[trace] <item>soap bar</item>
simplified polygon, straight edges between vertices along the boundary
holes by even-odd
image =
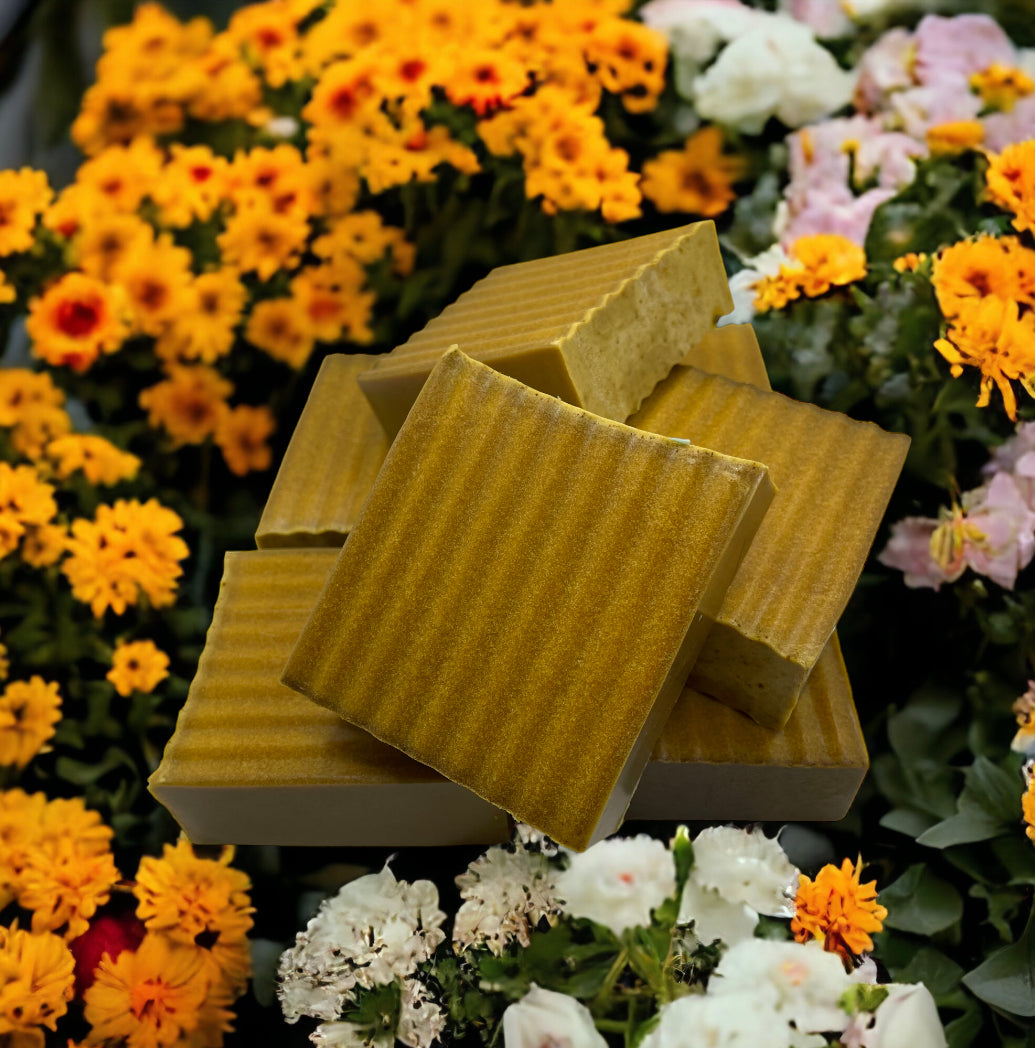
[[[336,560],[336,549],[273,550],[228,552],[218,599],[198,670],[160,764],[149,780],[149,791],[171,812],[191,840],[200,844],[251,844],[379,846],[481,844],[505,841],[509,836],[509,820],[500,810],[280,684],[281,671]]]
[[[744,383],[766,390],[771,389],[767,371],[755,332],[750,324],[726,325],[712,329],[687,352],[681,363],[707,373],[720,375],[733,381]]]
[[[725,821],[819,821],[840,819],[846,814],[865,776],[869,760],[836,634],[825,647],[786,725],[777,731],[761,727],[741,713],[691,688],[685,689],[668,720],[629,806],[629,819]]]
[[[540,393],[452,348],[434,369],[395,442],[285,669],[284,682],[571,848],[582,849],[616,828],[733,573],[773,496],[765,467],[629,428]]]
[[[260,548],[315,546],[340,546],[349,532],[387,453],[389,440],[357,384],[356,374],[369,368],[378,356],[334,354],[324,359],[282,461],[255,534],[256,545]]]
[[[710,220],[617,243],[495,269],[406,342],[359,376],[359,383],[388,434],[395,435],[438,358],[454,343],[469,355],[526,384],[610,419],[625,421],[655,386],[732,305],[714,225]]]
[[[804,684],[832,634],[859,577],[902,466],[910,439],[826,410],[690,368],[677,367],[630,420],[630,424],[652,432],[688,439],[719,452],[766,462],[778,493],[727,594],[722,609],[693,669],[689,682],[700,690],[744,712],[764,726],[778,728],[786,724]]]

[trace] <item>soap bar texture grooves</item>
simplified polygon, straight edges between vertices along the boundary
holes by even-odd
[[[360,375],[360,384],[387,432],[395,434],[438,358],[452,345],[499,371],[606,418],[624,421],[687,351],[733,307],[713,222],[708,221],[615,243],[495,269],[409,339]]]
[[[481,844],[507,840],[510,822],[500,810],[279,683],[283,667],[338,556],[335,549],[233,551],[227,555],[218,600],[194,681],[160,765],[149,781],[150,792],[167,807],[194,843],[371,846]]]
[[[707,629],[702,616],[717,613],[728,581],[773,495],[765,467],[632,430],[545,396],[453,350],[445,354],[408,417],[285,669],[284,682],[570,847],[583,848],[616,827]]]

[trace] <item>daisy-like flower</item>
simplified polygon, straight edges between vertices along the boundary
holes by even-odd
[[[237,476],[243,476],[250,472],[268,469],[272,463],[272,451],[267,441],[276,428],[275,418],[269,408],[262,406],[239,405],[225,412],[217,424],[214,436],[215,442],[222,452],[228,468]]]
[[[60,479],[66,479],[79,470],[90,483],[111,486],[123,480],[134,479],[141,465],[138,456],[123,451],[104,438],[93,434],[70,434],[58,438],[47,445],[46,455],[54,464],[55,475]]]
[[[866,274],[866,264],[865,253],[861,247],[839,234],[815,234],[810,236],[799,237],[791,246],[790,254],[801,264],[803,270],[798,277],[804,294],[809,297],[821,296],[832,287],[839,287],[862,279]]]
[[[154,240],[154,232],[150,225],[136,215],[106,211],[95,216],[89,216],[79,222],[75,231],[74,256],[83,272],[103,282],[111,282],[119,266],[132,252],[151,246]]]
[[[112,353],[120,347],[128,334],[128,303],[121,287],[108,285],[83,273],[71,272],[61,277],[40,296],[30,300],[26,328],[31,340],[34,355],[54,366],[68,366],[79,372],[86,371],[102,353]]]
[[[106,199],[110,208],[121,213],[135,212],[144,198],[159,179],[163,161],[162,153],[148,137],[135,138],[127,145],[114,145],[106,148],[79,167],[76,174],[76,184],[89,187]]]
[[[34,934],[14,926],[0,928],[0,1037],[14,1045],[43,1044],[42,1026],[54,1031],[58,1020],[63,1016],[73,995],[74,973],[74,959],[68,947],[60,937],[48,933]]]
[[[43,524],[30,526],[22,540],[20,555],[23,561],[30,566],[41,568],[55,564],[65,553],[68,534],[66,526],[59,524]]]
[[[242,991],[251,972],[247,933],[253,922],[249,896],[250,882],[246,874],[230,867],[234,852],[233,847],[224,847],[218,860],[197,857],[185,838],[173,845],[165,844],[162,858],[147,856],[141,858],[133,891],[138,900],[137,915],[145,924],[149,932],[161,932],[175,942],[201,950],[213,976],[219,978],[235,996]]]
[[[254,305],[245,330],[245,339],[269,355],[295,369],[300,369],[309,357],[315,343],[315,333],[306,308],[296,298],[275,298],[262,301]]]
[[[159,335],[170,322],[190,308],[191,255],[188,250],[174,244],[169,234],[164,234],[151,243],[141,242],[123,258],[115,271],[116,278],[125,291],[134,315],[135,328],[147,334]]]
[[[746,172],[743,158],[724,155],[722,151],[722,132],[716,125],[709,125],[690,136],[681,150],[665,150],[643,165],[642,193],[661,212],[684,212],[709,217],[720,215],[737,197],[731,185]]]
[[[135,690],[148,695],[162,681],[168,677],[169,658],[150,639],[130,642],[119,641],[112,656],[112,667],[106,675],[120,696],[129,697]]]
[[[1035,784],[1035,777],[1029,773],[1026,777],[1026,786],[1021,798],[1023,819],[1025,824],[1025,835],[1035,844]]]
[[[18,171],[10,170],[0,171],[0,257],[30,250],[35,242],[34,232],[38,216],[48,206],[53,195],[44,172],[25,167]]]
[[[226,401],[233,392],[233,384],[212,368],[204,365],[172,365],[168,378],[142,391],[138,402],[148,413],[148,421],[151,426],[165,430],[177,446],[202,443],[214,433],[221,418],[228,409]]]
[[[186,227],[196,220],[206,221],[225,197],[228,162],[205,145],[185,146],[175,142],[160,177],[150,191],[150,196],[160,209],[162,224],[175,227]]]
[[[157,340],[155,350],[158,356],[170,364],[196,360],[206,364],[212,364],[229,353],[233,345],[237,327],[249,294],[234,269],[225,268],[200,275],[193,281],[193,298],[191,308],[172,318]]]
[[[129,1048],[171,1048],[175,1045],[189,1043],[190,1035],[198,1028],[210,986],[201,956],[194,950],[173,943],[162,935],[148,934],[135,951],[123,950],[114,961],[109,957],[102,958],[93,983],[84,993],[85,1017],[92,1027],[90,1038],[93,1042],[122,1044]]]
[[[155,608],[170,605],[175,599],[177,580],[183,572],[179,562],[187,557],[189,549],[177,533],[184,524],[179,516],[153,499],[145,503],[119,499],[112,505],[100,505],[93,520],[81,518],[73,522],[68,543],[69,555],[62,564],[62,571],[70,582],[74,596],[89,605],[98,619],[109,607],[118,615],[145,596]]]
[[[981,236],[973,240],[959,242],[941,251],[933,262],[931,278],[942,314],[949,318],[957,318],[962,310],[989,296],[1005,301],[1015,300],[1030,305],[1035,305],[1035,252],[1025,246],[1015,237]]]
[[[1011,222],[1017,230],[1035,232],[1035,141],[1029,140],[1006,146],[999,154],[990,154],[986,178],[987,193],[992,201],[1015,216]]]
[[[570,995],[544,989],[534,984],[526,995],[506,1008],[502,1016],[503,1041],[507,1048],[533,1048],[547,1044],[563,1044],[572,1048],[605,1048],[607,1042],[597,1030],[592,1015],[587,1007]]]
[[[825,950],[839,955],[846,965],[851,965],[852,957],[873,949],[871,934],[881,930],[888,910],[877,902],[876,880],[861,884],[862,857],[855,863],[845,857],[840,868],[830,864],[822,867],[814,881],[802,873],[795,902],[797,911],[790,925],[797,942],[806,943],[813,939],[822,943]]]
[[[485,48],[471,48],[464,51],[452,68],[444,86],[448,99],[456,106],[470,106],[479,117],[503,106],[523,93],[529,85],[529,73],[524,64],[497,50]]]
[[[57,513],[53,487],[41,479],[33,466],[12,466],[0,461],[0,558],[15,550],[23,536],[33,527],[48,524]]]
[[[631,113],[644,113],[654,109],[665,84],[668,50],[666,37],[656,29],[622,17],[608,17],[602,19],[590,32],[585,42],[585,55],[587,63],[606,90],[621,97],[624,107]]]
[[[366,210],[350,213],[329,224],[328,232],[314,241],[313,250],[321,258],[332,260],[347,259],[363,265],[374,263],[390,252],[393,260],[393,269],[403,276],[412,269],[415,252],[413,245],[406,240],[403,230],[385,224],[380,214],[375,211]]]
[[[272,212],[258,206],[247,206],[241,208],[227,220],[225,229],[217,238],[223,261],[233,265],[243,273],[254,272],[263,281],[269,280],[278,270],[289,270],[296,267],[309,234],[309,225],[306,214],[300,211]]]
[[[24,768],[54,734],[55,726],[61,717],[61,698],[57,683],[48,683],[36,674],[27,681],[13,681],[8,683],[0,696],[0,765]]]

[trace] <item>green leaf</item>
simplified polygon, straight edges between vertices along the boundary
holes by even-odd
[[[917,843],[930,847],[942,849],[956,845],[986,840],[1000,835],[1003,831],[1002,822],[982,810],[971,810],[959,813],[934,825],[917,838]]]
[[[676,871],[676,881],[677,885],[676,898],[680,899],[694,861],[694,853],[688,829],[685,825],[680,825],[677,829],[672,844],[672,853]]]
[[[937,820],[925,813],[912,808],[904,807],[895,807],[885,814],[879,821],[880,826],[909,836],[913,838],[917,838],[934,824]]]
[[[915,952],[904,967],[893,969],[892,973],[896,982],[911,983],[922,982],[929,990],[936,1000],[950,995],[958,989],[964,969],[939,950],[925,945]]]
[[[1016,823],[1021,817],[1020,790],[1014,777],[983,756],[979,756],[965,774],[965,784],[958,803],[958,813],[930,828],[918,838],[918,843],[937,848],[985,840],[1012,832]]]
[[[994,888],[981,884],[971,885],[969,893],[972,897],[984,899],[988,907],[988,915],[987,922],[993,926],[1005,942],[1011,942],[1013,935],[1013,931],[1010,925],[1010,918],[1017,913],[1028,897],[1028,892],[1022,889]]]
[[[964,975],[963,982],[969,990],[992,1007],[1024,1017],[1035,1017],[1035,937],[1033,933],[1033,919],[1029,918],[1025,931],[1017,942],[994,953],[976,968]]]
[[[945,1032],[948,1048],[967,1048],[975,1043],[975,1039],[984,1032],[985,1018],[983,1011],[975,1002],[971,1001],[971,1006],[966,1009],[962,1015],[946,1025]]]
[[[116,747],[109,747],[100,761],[84,762],[64,756],[58,757],[55,767],[57,776],[74,785],[84,786],[94,783],[104,775],[118,767],[123,765],[135,772],[137,767],[127,753]]]
[[[889,911],[884,923],[889,927],[922,935],[931,935],[950,927],[959,921],[963,913],[963,900],[953,885],[939,877],[922,864],[915,864],[893,883],[880,892],[879,900]]]

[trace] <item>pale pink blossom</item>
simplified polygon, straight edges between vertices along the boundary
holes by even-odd
[[[999,152],[1009,145],[1035,138],[1035,94],[1030,94],[1018,99],[1009,112],[994,112],[981,119],[985,129],[984,146],[994,152]]]
[[[819,39],[835,39],[849,35],[853,32],[854,26],[852,21],[845,12],[842,5],[825,0],[780,0],[778,10],[806,24]]]
[[[929,127],[948,122],[975,119],[982,107],[981,99],[971,90],[967,78],[947,78],[941,81],[912,88],[892,94],[888,101],[893,120],[907,134],[923,141]]]
[[[864,53],[857,68],[858,75],[855,92],[855,105],[861,112],[875,112],[884,108],[888,97],[894,92],[906,89],[914,85],[912,72],[913,52],[912,34],[904,28],[895,28],[882,35],[879,40]]]
[[[888,543],[877,558],[880,563],[903,572],[905,585],[910,588],[931,588],[937,591],[943,583],[952,580],[943,568],[931,557],[931,539],[938,525],[937,519],[921,517],[907,517],[894,524]]]
[[[941,84],[947,81],[966,82],[971,74],[984,70],[996,63],[1009,66],[1016,61],[1017,53],[1009,38],[995,20],[984,14],[963,14],[953,17],[926,15],[918,24],[913,37],[915,52],[914,74],[921,85]]]

